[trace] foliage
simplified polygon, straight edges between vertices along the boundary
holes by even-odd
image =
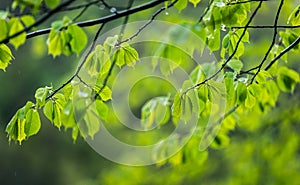
[[[0,69],[6,71],[14,58],[11,50],[17,50],[30,38],[42,34],[48,34],[48,38],[45,43],[48,47],[48,54],[54,58],[63,55],[69,56],[73,54],[79,56],[88,44],[88,33],[83,27],[101,24],[86,54],[78,68],[68,80],[56,89],[51,86],[42,87],[37,89],[35,95],[35,101],[29,101],[15,113],[6,127],[6,131],[9,141],[17,141],[21,144],[25,140],[38,133],[41,127],[40,115],[43,114],[57,129],[72,130],[72,137],[75,142],[78,136],[93,139],[101,128],[98,119],[107,123],[115,118],[112,109],[113,93],[112,82],[117,76],[114,72],[119,71],[127,67],[134,69],[139,62],[141,56],[146,56],[152,52],[150,47],[139,53],[139,46],[132,45],[130,41],[139,35],[147,26],[151,28],[151,23],[160,12],[173,10],[175,21],[183,27],[198,36],[210,51],[218,56],[218,61],[209,61],[203,64],[189,64],[187,54],[170,45],[183,40],[183,46],[188,48],[190,54],[203,53],[206,47],[192,45],[188,36],[174,31],[165,37],[168,44],[163,44],[155,47],[155,55],[171,60],[173,64],[154,59],[152,65],[154,69],[159,65],[161,73],[165,76],[171,76],[177,68],[190,68],[189,80],[181,84],[181,88],[174,92],[169,88],[164,88],[167,93],[153,97],[147,100],[132,100],[135,105],[140,108],[141,124],[143,128],[148,129],[156,126],[163,127],[167,125],[179,126],[188,122],[196,115],[198,123],[192,137],[184,148],[170,158],[163,161],[157,160],[185,140],[179,137],[169,144],[160,146],[154,155],[153,160],[158,166],[171,165],[186,165],[196,162],[203,165],[208,156],[208,149],[198,152],[199,144],[202,138],[213,149],[221,149],[230,145],[230,134],[235,132],[235,128],[242,127],[250,131],[264,126],[264,122],[254,123],[247,122],[247,117],[260,117],[267,113],[278,104],[278,99],[281,93],[293,93],[297,85],[300,81],[299,72],[289,66],[289,60],[288,56],[299,51],[300,33],[298,29],[300,25],[300,5],[296,6],[292,3],[279,0],[274,22],[272,26],[253,26],[262,5],[270,2],[261,1],[211,0],[198,21],[194,19],[189,20],[179,19],[182,12],[199,8],[206,1],[192,0],[151,1],[145,4],[136,5],[137,9],[150,9],[165,2],[159,12],[153,14],[148,23],[140,28],[136,34],[124,39],[126,28],[117,35],[107,37],[102,43],[96,43],[102,28],[113,20],[122,17],[128,17],[135,13],[131,7],[117,13],[111,12],[111,19],[104,18],[99,21],[76,22],[77,16],[73,19],[67,16],[51,23],[51,27],[43,32],[39,30],[32,31],[49,17],[60,11],[69,8],[72,1],[21,1],[15,0],[11,7],[0,13]],[[259,28],[272,30],[272,39],[264,54],[258,56],[258,61],[251,61],[246,57],[247,47],[253,43],[255,32]],[[79,109],[87,114],[75,115],[74,105],[76,101],[74,95],[87,99],[95,106],[96,112],[91,105],[82,104]],[[282,21],[289,23],[285,26],[278,25],[283,7],[288,4],[293,6],[287,19]],[[208,120],[216,115],[221,106],[214,103],[220,101],[216,98],[225,99],[225,112],[211,123]],[[156,138],[152,134],[148,139],[141,137],[136,142],[153,142]],[[96,84],[91,85],[82,75],[96,80]],[[92,1],[82,6],[86,8],[93,5]],[[148,87],[156,87],[155,82],[149,82]],[[100,0],[106,8],[112,10],[106,3]],[[81,84],[85,84],[85,89],[81,89]],[[42,10],[46,7],[43,18]]]

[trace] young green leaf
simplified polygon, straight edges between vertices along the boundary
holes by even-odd
[[[63,31],[56,33],[56,32],[53,28],[50,32],[49,37],[47,41],[48,48],[48,52],[50,55],[51,53],[53,57],[55,57],[61,54],[63,51],[66,43],[64,35],[64,31]]]
[[[9,36],[11,36],[23,30],[24,28],[22,24],[18,18],[11,18],[8,23],[9,27]],[[11,39],[10,38],[10,43],[16,48],[14,49],[18,49],[19,46],[25,43],[26,39],[26,33],[24,32],[19,35]]]
[[[297,25],[299,25],[300,23],[300,5],[298,6],[293,10],[288,19],[288,24]]]
[[[34,17],[31,15],[25,15],[21,17],[22,24],[23,23],[24,23],[26,27],[33,25],[35,21]]]
[[[299,79],[299,74],[295,71],[286,67],[282,67],[278,69],[278,72],[277,83],[280,89],[281,90],[285,92],[293,92],[297,83],[299,83],[300,77]]]
[[[34,109],[30,109],[26,114],[25,131],[26,136],[29,137],[38,133],[39,129],[40,131],[41,123],[39,113],[35,110]]]
[[[173,6],[180,12],[187,7],[188,3],[188,0],[178,0],[178,2]]]
[[[12,54],[10,49],[4,44],[1,44],[0,47],[0,70],[1,68],[4,72],[5,71],[7,67],[10,63],[10,61],[14,58]]]
[[[243,64],[240,60],[236,59],[233,59],[229,61],[227,65],[236,72],[239,73],[242,68],[243,68]]]
[[[53,88],[51,87],[47,87],[47,86],[43,88],[38,88],[36,91],[35,96],[36,100],[36,104],[39,106],[43,106],[45,105],[45,101],[49,93],[49,91]]]
[[[138,52],[127,43],[122,43],[124,44],[121,44],[120,48],[114,52],[114,60],[116,60],[116,64],[120,67],[122,67],[125,63],[127,66],[134,67],[135,64],[138,59],[139,61],[139,57]]]
[[[99,116],[102,120],[106,120],[108,115],[109,109],[107,105],[102,101],[97,99],[95,102],[95,105]]]
[[[35,134],[39,131],[40,127],[40,121],[39,116],[37,111],[33,109],[34,104],[30,101],[26,103],[26,105],[18,110],[9,123],[6,128],[6,131],[8,135],[10,142],[11,140],[15,140],[20,143],[28,137]]]
[[[189,2],[191,2],[194,6],[195,8],[199,2],[200,3],[201,0],[189,0]]]
[[[54,125],[55,126],[60,129],[60,128],[62,125],[62,112],[66,104],[66,101],[64,95],[60,94],[55,94],[52,101],[48,101],[45,105],[43,110],[45,115]]]
[[[46,5],[50,8],[53,9],[60,3],[60,0],[45,0]]]
[[[245,84],[241,82],[238,82],[237,89],[236,88],[237,96],[237,102],[240,103],[244,103],[245,99],[246,101],[247,95],[247,88]]]
[[[63,125],[65,129],[72,128],[76,126],[76,122],[73,109],[73,104],[71,99],[69,99],[69,100],[65,106],[62,112],[61,118],[62,122],[62,126]]]
[[[247,97],[245,101],[245,107],[250,109],[254,107],[256,103],[256,99],[249,90],[248,92],[247,90]]]
[[[182,107],[181,96],[179,92],[177,92],[174,98],[174,100],[173,104],[171,108],[172,112],[172,119],[175,125],[176,124],[177,124],[181,115],[182,111]]]
[[[185,95],[184,97],[183,95],[182,104],[182,110],[180,119],[181,119],[186,123],[190,120],[192,116],[193,106],[192,102],[189,96]]]
[[[86,45],[88,40],[86,35],[82,28],[74,24],[67,27],[67,33],[71,35],[71,39],[70,43],[72,51],[76,53],[79,55],[81,51],[85,48]]]
[[[118,36],[116,35],[113,37],[109,37],[105,40],[103,45],[104,47],[104,48],[109,55],[112,53],[113,49],[117,43],[118,41]]]
[[[3,19],[0,18],[0,29],[1,27],[0,32],[0,41],[1,41],[7,37],[8,33],[8,26],[7,22]]]

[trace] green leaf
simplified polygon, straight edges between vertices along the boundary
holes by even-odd
[[[26,114],[25,131],[25,133],[27,137],[37,134],[41,127],[41,123],[39,114],[36,110],[32,109],[30,109]]]
[[[207,36],[206,45],[207,43],[208,47],[211,51],[211,52],[219,50],[220,46],[220,31],[219,29],[215,29],[212,33]]]
[[[99,116],[102,120],[106,120],[108,115],[109,109],[107,105],[102,101],[97,99],[95,102],[95,105]]]
[[[58,5],[59,5],[60,1],[61,0],[45,0],[46,5],[50,8],[53,9]]]
[[[227,135],[222,133],[222,134],[217,135],[214,140],[214,141],[211,145],[212,148],[217,149],[223,148],[229,145],[230,139]]]
[[[227,65],[232,69],[238,73],[239,73],[242,68],[243,68],[243,64],[240,60],[234,59],[233,59],[229,61]]]
[[[77,139],[79,133],[79,129],[77,125],[73,127],[72,133],[72,137],[74,144]]]
[[[99,78],[108,73],[111,66],[111,63],[110,58],[108,54],[105,50],[103,46],[99,45],[97,45],[94,51],[90,53],[86,60],[85,65],[84,63],[84,68],[88,70],[88,73],[92,76],[98,76]]]
[[[11,18],[8,23],[9,25],[9,36],[11,36],[23,30],[24,28],[22,24],[18,18]],[[10,43],[16,48],[14,49],[18,49],[19,46],[25,43],[26,39],[26,33],[24,32],[19,35],[11,39],[10,38]]]
[[[179,12],[180,12],[187,7],[188,4],[188,0],[178,0],[174,6]]]
[[[22,22],[27,26],[25,27],[28,27],[34,24],[35,22],[35,20],[33,16],[31,15],[25,15],[21,17]]]
[[[76,126],[76,122],[73,109],[73,104],[71,99],[69,99],[69,100],[65,106],[62,112],[61,118],[62,122],[62,126],[63,125],[65,129],[72,128]]]
[[[288,19],[288,24],[297,25],[299,25],[300,23],[300,5],[298,6],[293,10]]]
[[[191,100],[189,96],[185,95],[183,96],[182,105],[182,111],[181,116],[180,118],[186,123],[191,119],[192,115],[193,105]]]
[[[53,29],[50,32],[49,37],[47,41],[48,48],[48,52],[50,55],[51,53],[53,57],[55,57],[59,55],[63,52],[66,42],[65,41],[65,37],[63,36],[64,32],[60,32],[56,33]]]
[[[141,119],[142,124],[145,128],[149,128],[152,125],[154,121],[158,125],[162,125],[168,122],[170,117],[170,112],[169,108],[168,103],[170,97],[169,96],[163,97],[156,97],[152,99],[145,103],[143,107],[142,106]]]
[[[104,41],[104,45],[103,43],[104,48],[108,54],[111,54],[113,49],[117,43],[118,41],[118,36],[116,35],[113,37],[109,37]]]
[[[256,98],[252,95],[250,91],[247,91],[247,97],[245,101],[245,107],[250,109],[254,107],[256,103]]]
[[[94,106],[90,106],[85,112],[83,119],[78,121],[78,126],[83,137],[86,138],[89,136],[93,139],[94,135],[99,131],[100,127],[100,121],[98,115],[98,114],[94,108],[91,108]]]
[[[62,112],[66,104],[65,98],[64,95],[60,94],[55,94],[52,101],[48,101],[45,105],[43,110],[45,115],[54,125],[55,126],[60,129],[60,128],[62,125]]]
[[[181,97],[180,93],[177,92],[174,98],[174,100],[173,104],[171,108],[172,112],[172,119],[175,125],[176,124],[177,124],[182,112],[182,106]]]
[[[266,82],[268,78],[272,78],[273,77],[269,74],[270,73],[264,70],[261,70],[256,77],[256,81],[259,83],[266,83]]]
[[[198,3],[200,3],[201,0],[189,0],[189,2],[193,3],[194,7],[196,7]]]
[[[299,79],[299,74],[295,71],[286,67],[282,67],[278,69],[278,73],[277,82],[279,89],[285,92],[293,92],[297,83],[299,83],[300,77]]]
[[[230,107],[234,106],[236,100],[235,96],[234,81],[234,75],[231,73],[226,73],[225,75],[224,82],[225,80],[226,94],[226,100],[228,107]]]
[[[0,32],[0,41],[1,41],[7,37],[8,33],[8,26],[7,22],[3,19],[0,18],[0,29],[1,27]]]
[[[73,24],[73,25],[68,26],[67,33],[69,33],[71,35],[71,39],[70,44],[73,52],[76,52],[78,56],[79,55],[81,51],[85,48],[88,41],[87,37],[83,29],[78,26]]]
[[[45,105],[45,101],[49,93],[49,91],[53,88],[51,87],[47,87],[47,86],[43,88],[38,88],[35,93],[36,103],[39,106],[43,106]]]
[[[124,64],[125,66],[125,59],[124,54],[125,56],[124,51],[123,49],[120,49],[118,50],[114,53],[114,57],[116,61],[116,65],[119,65],[117,66],[122,67]]]
[[[102,101],[107,101],[112,99],[112,93],[111,89],[107,86],[106,86],[102,89],[102,87],[103,85],[99,86],[95,86],[95,91],[98,95],[99,94],[100,97]],[[98,91],[100,91],[101,89],[101,92]]]
[[[4,44],[1,44],[0,47],[0,70],[1,68],[4,72],[5,71],[7,67],[10,63],[10,61],[14,58],[12,54],[10,49]]]
[[[246,101],[247,95],[247,88],[245,84],[241,82],[238,82],[237,89],[236,88],[237,96],[237,102],[240,103],[244,103],[245,99]]]
[[[38,113],[34,110],[33,109],[34,104],[31,101],[27,102],[25,106],[19,109],[10,121],[6,128],[6,131],[8,135],[10,142],[11,140],[15,140],[20,143],[28,137],[35,134],[39,131],[40,125],[40,121]]]
[[[139,61],[139,57],[138,52],[127,43],[123,43],[117,51],[115,51],[114,56],[114,60],[116,60],[116,64],[120,67],[126,64],[127,66],[134,67],[135,64],[138,59]]]

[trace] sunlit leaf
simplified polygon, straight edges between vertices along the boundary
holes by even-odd
[[[180,12],[187,7],[188,3],[188,0],[178,0],[178,1],[174,6],[177,10],[178,8],[179,13]]]
[[[86,35],[82,28],[74,24],[69,26],[68,25],[67,34],[68,32],[71,36],[71,39],[70,44],[73,52],[77,53],[77,55],[79,55],[81,51],[85,48],[88,40]]]
[[[10,49],[4,44],[1,44],[0,47],[0,70],[1,68],[4,72],[5,71],[7,67],[10,63],[10,61],[14,58],[12,54]]]
[[[286,67],[282,67],[278,69],[278,72],[277,83],[280,89],[281,90],[285,92],[293,92],[297,83],[299,83],[299,74],[295,71]]]
[[[9,36],[11,36],[23,30],[24,28],[22,24],[18,18],[13,18],[8,21],[9,28]],[[10,42],[17,50],[19,46],[25,43],[26,39],[26,33],[24,32],[19,35],[11,39],[10,38]]]
[[[200,3],[201,0],[189,0],[189,2],[191,2],[194,6],[195,8],[199,2]]]
[[[45,0],[46,5],[50,8],[52,9],[56,7],[60,2],[60,0]]]

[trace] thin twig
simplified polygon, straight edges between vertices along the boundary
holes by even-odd
[[[249,26],[246,28],[250,29],[248,28],[255,29],[274,29],[274,25],[256,25],[252,26]],[[300,28],[300,25],[278,25],[275,27],[280,28],[289,28],[293,29],[294,28]],[[230,27],[230,29],[245,29],[245,27],[243,26],[234,26]]]
[[[250,84],[252,84],[255,78],[259,73],[263,65],[267,59],[274,46],[276,42],[276,38],[278,34],[277,26],[280,14],[281,11],[284,3],[284,0],[281,0],[277,11],[274,23],[274,31],[272,40],[271,44],[266,53],[264,56],[263,60],[261,62],[258,66],[257,69],[258,69],[251,79]]]
[[[77,10],[83,8],[88,7],[92,5],[96,4],[100,2],[100,0],[94,0],[96,1],[87,2],[89,3],[74,6],[65,8],[61,10],[61,12],[64,11],[70,11]]]
[[[74,74],[62,85],[57,89],[52,92],[46,99],[47,100],[51,99],[53,96],[61,90],[67,85],[72,82],[72,80],[77,76],[78,78],[78,75],[81,69],[85,63],[90,53],[91,53],[95,46],[97,40],[99,36],[102,29],[104,28],[105,24],[105,23],[101,25],[97,31],[97,32],[93,40],[90,48],[84,58],[82,62],[79,66]]]
[[[205,10],[201,16],[198,21],[198,23],[202,22],[204,18],[208,12],[211,8],[213,4],[214,0],[210,0],[210,1],[207,8]]]
[[[122,40],[122,37],[125,31],[126,26],[128,22],[129,16],[128,14],[127,17],[126,15],[122,25],[119,36],[119,40]],[[134,0],[129,0],[127,8],[126,7],[127,10],[131,8],[133,4]]]
[[[119,11],[116,13],[103,17],[96,19],[86,21],[75,23],[77,26],[82,27],[86,27],[93,26],[99,24],[106,23],[126,16],[129,15],[145,10],[152,8],[168,0],[155,0],[132,8],[128,10]],[[51,28],[45,28],[47,29],[43,29],[32,32],[27,34],[27,38],[30,38],[35,37],[41,35],[48,34],[51,30]]]
[[[207,78],[203,81],[195,85],[188,88],[184,93],[186,93],[191,90],[197,88],[202,85],[206,83],[210,80],[214,78],[222,71],[229,61],[233,58],[236,53],[238,49],[239,45],[241,42],[243,38],[246,33],[248,27],[253,20],[256,15],[258,11],[261,7],[263,1],[260,1],[260,2],[254,11],[246,25],[244,30],[243,31],[238,41],[237,42],[236,46],[233,52],[228,58],[222,65],[214,74]]]
[[[125,42],[127,42],[138,36],[147,26],[151,24],[158,15],[165,10],[167,9],[165,8],[169,8],[173,6],[174,6],[175,2],[176,4],[178,0],[176,0],[170,4],[166,7],[163,7],[161,8],[152,15],[151,19],[150,19],[142,26],[137,30],[137,32],[130,37],[124,40],[119,42],[118,44],[117,42],[117,46]]]
[[[31,25],[16,33],[5,38],[4,40],[0,41],[0,44],[4,43],[4,44],[8,43],[10,39],[14,38],[25,32],[27,32],[31,30],[33,28],[41,24],[53,15],[58,12],[62,9],[70,4],[76,0],[69,0],[61,4],[54,9],[49,12],[34,23]]]
[[[264,69],[264,70],[268,70],[273,64],[285,54],[288,52],[300,43],[300,35],[295,41],[283,50],[280,54],[273,58],[270,62]]]
[[[240,1],[230,2],[226,3],[227,6],[241,4],[249,3],[261,1],[266,1],[264,2],[269,1],[270,3],[270,0],[248,0],[246,1]]]

